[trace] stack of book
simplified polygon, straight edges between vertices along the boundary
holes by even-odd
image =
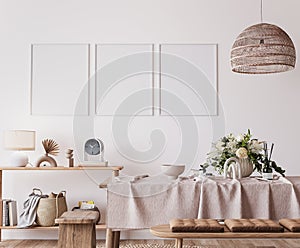
[[[90,200],[91,201],[79,201],[79,209],[89,210],[90,209],[94,209],[95,207],[94,201]]]
[[[15,200],[7,199],[2,199],[1,203],[2,207],[2,212],[3,216],[2,220],[3,220],[2,226],[16,226],[18,221],[17,212],[17,204]]]

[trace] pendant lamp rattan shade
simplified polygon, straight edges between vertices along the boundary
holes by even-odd
[[[266,23],[260,23],[247,28],[238,36],[233,45],[231,52],[231,61],[232,71],[239,73],[258,74],[276,73],[291,70],[295,67],[296,57],[296,53],[294,45],[291,39],[287,34],[287,33],[280,28],[278,26]]]

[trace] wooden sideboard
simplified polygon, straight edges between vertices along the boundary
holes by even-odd
[[[93,170],[108,170],[112,171],[112,177],[118,176],[119,175],[119,171],[123,169],[123,166],[83,166],[67,167],[60,166],[56,167],[0,167],[0,198],[2,201],[2,193],[3,183],[2,185],[3,180],[2,180],[5,173],[3,172],[24,171],[61,171],[62,173],[74,171]],[[58,230],[58,226],[45,227],[37,226],[30,227],[25,229],[23,228],[21,229],[16,226],[2,226],[3,220],[2,205],[0,208],[0,242],[2,239],[2,230],[54,230]],[[96,225],[96,229],[100,230],[98,229],[105,230],[107,226],[103,223]],[[104,188],[106,187],[106,183],[104,182],[99,185],[100,188]],[[108,181],[110,180],[106,180],[106,182]]]

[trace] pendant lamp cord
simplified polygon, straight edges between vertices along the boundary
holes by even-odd
[[[263,0],[260,0],[260,13],[261,23],[263,23]]]

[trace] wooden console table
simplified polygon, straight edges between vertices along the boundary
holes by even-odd
[[[61,171],[65,172],[67,171],[90,170],[108,170],[112,171],[112,177],[118,176],[119,175],[119,171],[123,169],[123,166],[105,166],[107,167],[101,166],[83,166],[67,167],[60,166],[56,167],[0,167],[0,198],[2,201],[2,188],[3,186],[2,181],[3,175],[3,171]],[[4,208],[0,207],[0,242],[2,239],[2,230],[54,230],[58,230],[58,226],[46,227],[35,226],[24,229],[24,228],[21,229],[15,226],[2,226],[3,220],[3,212],[2,214],[3,209]],[[96,229],[99,230],[105,230],[107,226],[103,223],[104,224],[100,224],[96,225]],[[103,183],[102,183],[98,186],[101,188],[105,188],[107,184]],[[108,236],[111,232],[111,230],[107,230]]]

